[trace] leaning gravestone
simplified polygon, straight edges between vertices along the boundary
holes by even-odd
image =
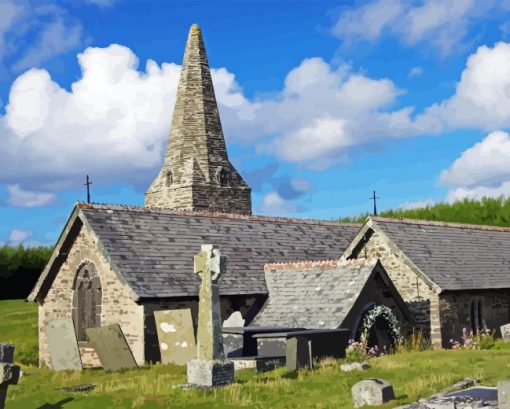
[[[505,343],[506,342],[510,342],[510,324],[506,324],[500,327],[502,337]]]
[[[391,400],[395,399],[394,391],[390,383],[384,380],[372,378],[361,381],[355,384],[351,389],[354,407],[357,408],[366,405],[381,405]]]
[[[196,356],[196,349],[193,323],[190,309],[179,309],[175,310],[154,311],[161,356],[161,363],[168,364],[184,365]]]
[[[234,366],[233,362],[225,359],[221,327],[221,316],[218,279],[225,269],[225,257],[221,256],[220,251],[216,245],[202,245],[200,253],[194,257],[194,271],[200,275],[202,281],[199,294],[199,312],[197,336],[197,358],[189,361],[187,367],[188,384],[203,386],[215,386],[224,385],[234,381]]]
[[[497,392],[499,409],[510,409],[510,380],[502,380],[504,381],[499,381],[497,385]]]
[[[11,344],[4,344],[0,343],[0,409],[4,409],[5,405],[5,401],[7,396],[7,390],[8,386],[13,384],[17,384],[19,379],[20,373],[20,367],[12,364],[13,363],[14,351],[15,346]]]
[[[109,326],[90,328],[86,329],[86,333],[92,344],[100,360],[103,367],[106,371],[116,371],[122,369],[136,368],[137,364],[121,329],[117,323]]]
[[[82,370],[82,364],[74,327],[73,320],[69,318],[70,319],[63,319],[48,321],[46,325],[46,332],[48,343],[48,348],[50,359],[51,369],[58,370]]]

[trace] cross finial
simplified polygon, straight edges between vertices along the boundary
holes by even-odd
[[[376,216],[377,216],[377,199],[379,199],[379,197],[376,197],[376,192],[374,189],[373,194],[373,196],[369,199],[372,200],[373,200],[373,215]]]
[[[86,183],[83,185],[86,186],[87,194],[87,203],[90,203],[90,186],[93,182],[90,181],[89,176],[90,175],[86,175]]]

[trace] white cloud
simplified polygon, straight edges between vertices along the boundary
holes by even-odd
[[[482,46],[478,48],[476,52],[468,58],[467,64],[456,87],[456,92],[451,98],[430,107],[424,113],[417,118],[417,122],[429,128],[435,127],[439,132],[445,129],[468,128],[477,128],[492,130],[510,126],[510,44],[501,42],[492,47]]]
[[[87,3],[95,5],[101,7],[110,7],[118,0],[85,0]]]
[[[8,195],[7,202],[10,205],[16,207],[29,208],[40,207],[48,205],[54,202],[57,196],[53,193],[35,192],[24,190],[17,184],[15,185],[7,185],[7,191]]]
[[[300,206],[290,200],[284,200],[279,193],[275,191],[271,191],[264,196],[260,210],[263,213],[273,214],[292,213],[302,210]]]
[[[496,131],[491,133],[480,142],[468,149],[457,159],[453,163],[450,167],[441,173],[440,180],[443,184],[450,186],[451,188],[447,196],[447,201],[454,201],[465,197],[474,198],[479,198],[485,196],[491,196],[510,195],[510,137],[508,133],[500,131]]]
[[[478,1],[474,0],[427,0],[423,1],[407,0],[373,0],[347,9],[342,12],[332,30],[334,34],[343,40],[346,45],[362,40],[374,42],[380,39],[384,35],[396,36],[405,46],[413,46],[417,44],[428,43],[442,55],[447,55],[461,45],[469,36],[469,30],[473,22],[484,18],[493,13],[501,13],[505,11],[497,1],[491,0]]]
[[[413,202],[405,202],[398,206],[399,208],[409,210],[423,208],[434,205],[437,203],[432,199],[424,199],[426,200],[422,200]]]
[[[15,229],[13,230],[12,230],[9,236],[9,241],[16,244],[21,242],[25,240],[33,235],[33,232],[29,230],[23,230]]]
[[[414,66],[416,67],[412,67],[408,74],[409,77],[418,77],[422,76],[424,72],[423,68],[419,66]]]

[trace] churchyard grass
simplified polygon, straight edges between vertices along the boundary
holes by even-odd
[[[388,380],[394,387],[397,400],[387,404],[382,408],[390,408],[428,396],[466,377],[480,377],[486,385],[495,385],[499,379],[510,379],[510,344],[497,343],[490,350],[407,351],[370,360],[371,368],[364,372],[342,373],[339,368],[341,360],[327,359],[320,363],[315,372],[288,373],[284,368],[258,375],[249,370],[237,372],[237,383],[210,391],[183,390],[175,386],[186,382],[186,368],[172,365],[154,365],[132,370],[109,373],[99,369],[79,372],[56,372],[34,366],[21,365],[24,373],[18,385],[10,386],[6,406],[10,409],[46,408],[57,407],[66,409],[81,408],[140,408],[144,409],[167,408],[315,408],[352,408],[350,388],[357,382],[367,377],[377,377]],[[21,356],[32,361],[38,333],[34,330],[37,313],[35,306],[19,301],[0,301],[0,313],[3,318],[0,322],[0,341],[8,340],[16,344],[15,361],[19,362],[18,344],[23,346]],[[97,385],[93,391],[85,393],[62,392],[61,387],[92,383]]]

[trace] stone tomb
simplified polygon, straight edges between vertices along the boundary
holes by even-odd
[[[48,321],[46,325],[46,332],[48,343],[48,349],[50,357],[51,369],[58,370],[82,370],[82,363],[78,346],[73,320],[71,318],[67,319],[63,319]]]
[[[103,367],[107,371],[116,371],[122,369],[136,368],[137,364],[121,329],[118,324],[114,324],[108,326],[92,328],[87,328],[86,333],[95,349]]]
[[[17,384],[20,376],[20,367],[13,364],[14,350],[15,346],[11,344],[0,344],[0,409],[4,409],[5,405],[5,401],[7,396],[7,390],[8,386],[13,384]]]
[[[161,362],[164,364],[186,365],[189,360],[193,359],[196,355],[195,337],[191,311],[190,309],[178,309],[174,310],[156,311],[154,312],[161,355]]]
[[[371,406],[381,405],[391,400],[395,400],[395,397],[392,385],[388,382],[382,379],[370,378],[357,383],[351,388],[354,407],[357,408],[367,405],[373,405]]]
[[[234,365],[232,361],[225,359],[221,327],[221,316],[219,290],[219,276],[225,272],[225,258],[221,256],[220,250],[215,245],[202,245],[200,253],[194,257],[194,271],[200,275],[202,281],[199,294],[199,311],[197,337],[197,358],[189,361],[187,368],[187,376],[189,384],[200,386],[216,386],[228,384],[234,381]]]

